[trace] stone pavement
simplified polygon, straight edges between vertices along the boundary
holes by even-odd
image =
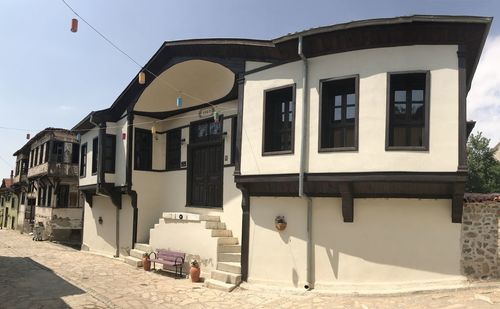
[[[424,293],[414,293],[396,296],[340,296],[320,294],[313,292],[257,291],[238,288],[231,293],[208,289],[201,284],[194,284],[184,279],[174,279],[170,277],[133,268],[118,260],[83,252],[48,242],[33,242],[29,236],[6,230],[0,230],[0,308],[177,308],[181,307],[198,308],[373,308],[500,308],[500,282],[490,282],[471,289]]]

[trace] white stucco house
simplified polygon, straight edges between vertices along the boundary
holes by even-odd
[[[108,109],[92,112],[72,129],[81,134],[79,189],[86,195],[83,246],[87,250],[123,257],[138,266],[140,253],[160,248],[186,252],[188,260],[199,259],[208,285],[230,289],[241,281],[295,288],[329,288],[457,282],[463,280],[460,264],[460,228],[464,188],[467,170],[465,147],[469,126],[466,117],[466,98],[492,19],[484,17],[450,16],[409,16],[405,17],[359,21],[307,30],[271,40],[205,39],[165,42],[144,68],[145,84],[136,77]],[[282,231],[277,229],[276,220],[287,225]]]

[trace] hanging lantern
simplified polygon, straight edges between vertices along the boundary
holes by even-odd
[[[76,136],[77,141],[80,142],[81,138],[81,136],[79,132]]]
[[[29,140],[30,138],[30,134],[28,134],[30,133],[26,134],[26,139]]]
[[[145,81],[146,77],[144,72],[140,72],[138,76],[138,80],[139,84],[143,85],[144,83],[145,85]]]
[[[178,108],[182,107],[183,100],[181,96],[178,96],[176,102],[177,107],[180,107]]]
[[[75,18],[73,18],[71,22],[71,32],[75,33],[76,32],[78,31],[78,20]]]
[[[156,135],[156,128],[154,124],[151,128],[151,133],[154,135]]]
[[[214,111],[213,114],[214,122],[218,123],[219,121],[219,113],[216,111]]]

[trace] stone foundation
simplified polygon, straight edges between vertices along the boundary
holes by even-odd
[[[479,199],[475,198],[464,204],[462,222],[462,233],[461,237],[462,245],[462,270],[464,274],[471,279],[477,279],[500,278],[500,271],[499,267],[500,255],[499,247],[500,243],[499,234],[500,204],[500,200],[492,199]]]

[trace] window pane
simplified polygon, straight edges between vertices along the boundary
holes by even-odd
[[[336,128],[338,129],[333,129],[333,135],[332,133],[333,141],[333,147],[335,148],[342,147],[344,146],[343,139],[343,133],[344,129],[342,128]]]
[[[393,141],[392,145],[395,146],[407,146],[406,143],[406,128],[404,127],[395,127],[393,130]]]
[[[424,91],[422,90],[412,90],[412,101],[423,101],[424,99]]]
[[[412,106],[412,120],[424,120],[424,104],[422,103],[414,103],[410,106]]]
[[[413,127],[411,128],[410,129],[410,146],[421,146],[423,145],[422,141],[423,133],[423,128],[421,127]]]
[[[404,104],[394,104],[394,115],[396,119],[405,119],[406,111],[406,103],[402,103]]]
[[[264,148],[264,152],[280,151],[285,150],[291,150],[292,131],[291,128],[293,124],[293,87],[279,89],[266,92],[265,97],[265,109],[264,113],[265,117]]]
[[[342,96],[341,95],[337,95],[336,97],[335,95],[335,104],[333,105],[337,106],[341,106],[342,98]]]
[[[340,108],[335,108],[334,111],[334,121],[340,121],[342,117],[341,116],[341,108],[339,107]]]
[[[354,139],[354,127],[352,126],[350,127],[345,128],[345,147],[352,147],[356,146],[354,144],[355,137]]]
[[[355,106],[348,106],[346,110],[346,119],[354,119],[355,117]]]
[[[355,105],[355,94],[347,94],[347,105]]]
[[[397,102],[405,102],[406,100],[406,91],[402,90],[398,90],[394,92],[394,100]]]

